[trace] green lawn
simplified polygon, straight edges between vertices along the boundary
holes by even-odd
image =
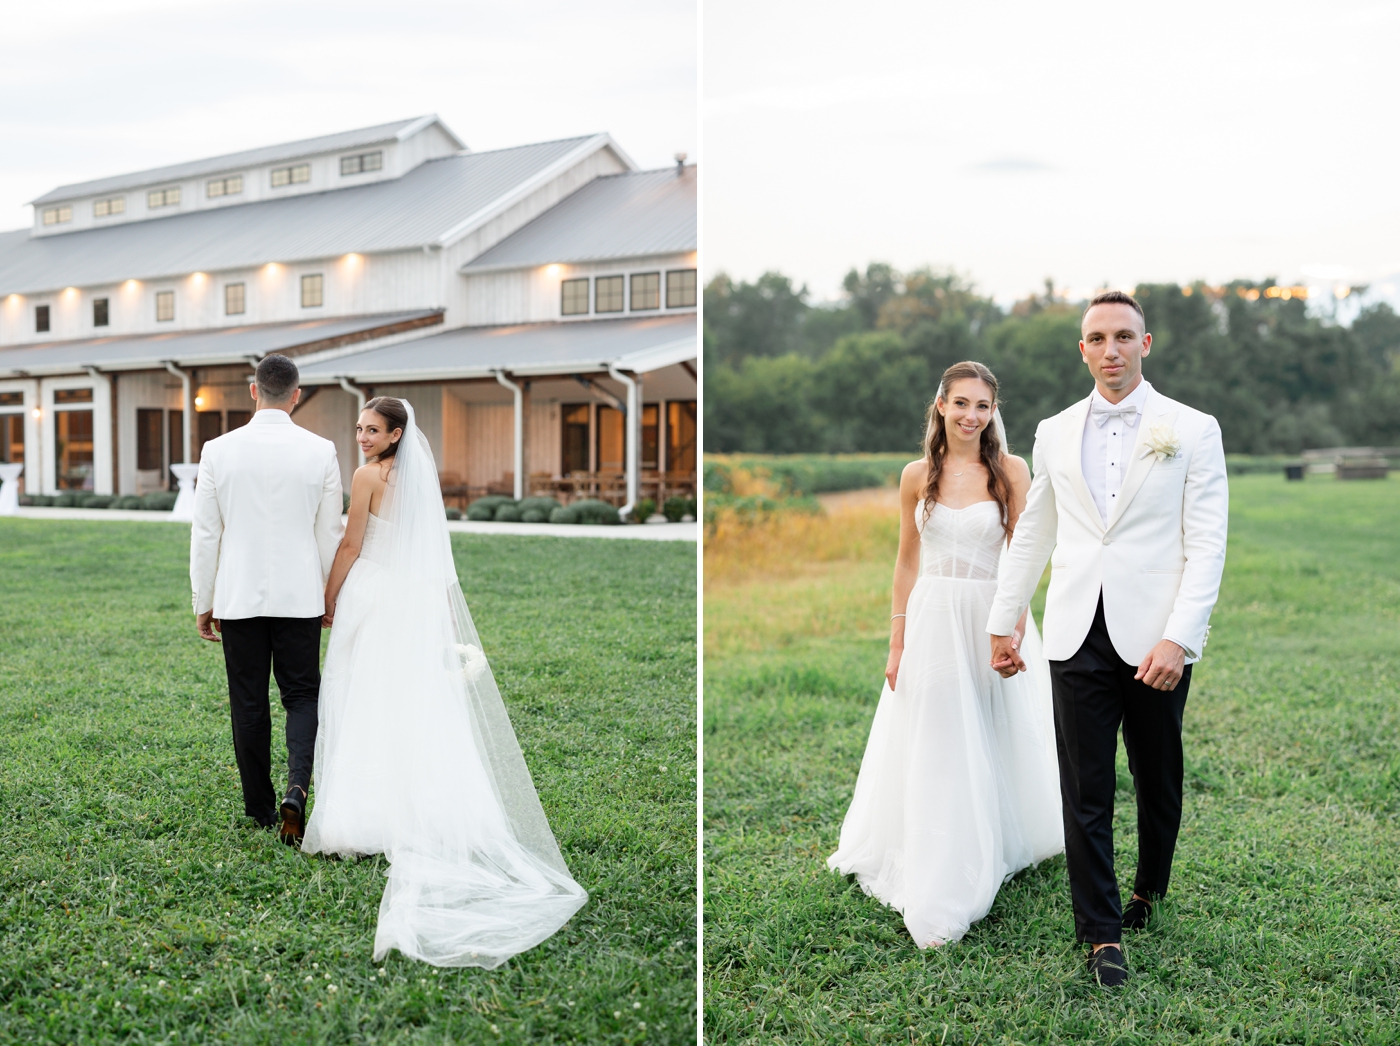
[[[1400,719],[1400,481],[1339,483],[1315,476],[1300,484],[1262,475],[1233,477],[1228,566],[1206,658],[1196,671],[1186,715],[1187,794],[1171,892],[1151,930],[1126,937],[1133,980],[1114,994],[1090,986],[1075,942],[1063,857],[1026,871],[1004,887],[989,916],[954,947],[918,952],[895,914],[823,866],[836,844],[876,703],[887,646],[888,588],[894,549],[878,561],[814,566],[794,578],[713,588],[706,592],[705,815],[705,1030],[711,1042],[1156,1043],[1394,1043],[1400,1040]],[[1121,752],[1116,840],[1120,881],[1127,892],[1137,854],[1131,781]]]
[[[188,528],[166,523],[4,521],[0,530],[0,1043],[230,1043],[693,1042],[695,1037],[695,547],[687,543],[454,536],[460,577],[547,813],[571,871],[592,899],[561,932],[498,970],[440,970],[393,955],[380,969],[369,960],[385,867],[381,859],[338,861],[300,855],[242,817],[221,651],[197,639],[189,606]],[[274,765],[285,768],[280,704],[274,698]]]

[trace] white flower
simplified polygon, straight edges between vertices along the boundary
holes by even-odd
[[[484,675],[488,667],[488,662],[481,648],[473,644],[457,644],[456,649],[462,664],[462,670],[465,677],[469,682],[476,682]]]
[[[1181,450],[1181,439],[1169,423],[1162,422],[1153,425],[1147,434],[1140,457],[1145,458],[1150,454],[1155,454],[1159,462],[1178,456]]]

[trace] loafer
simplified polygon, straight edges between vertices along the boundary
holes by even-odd
[[[1124,906],[1122,920],[1123,928],[1127,930],[1138,930],[1146,928],[1150,922],[1152,911],[1152,903],[1134,897]]]
[[[1090,974],[1099,985],[1105,987],[1117,987],[1125,983],[1128,978],[1128,971],[1124,954],[1119,946],[1110,945],[1099,949],[1091,951],[1087,958],[1087,963]]]

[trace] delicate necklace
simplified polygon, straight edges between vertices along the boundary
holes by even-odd
[[[979,462],[969,462],[964,467],[963,472],[950,472],[950,474],[956,478],[961,477],[966,472],[968,467],[979,465]]]

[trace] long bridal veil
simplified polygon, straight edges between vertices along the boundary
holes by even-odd
[[[374,946],[376,961],[395,947],[406,955],[441,966],[495,966],[552,935],[587,901],[587,893],[572,879],[549,826],[465,602],[455,570],[433,453],[408,404],[408,419],[376,527],[383,531],[371,591],[375,605],[357,639],[350,684],[362,708],[373,693],[379,722],[360,720],[366,735],[353,750],[380,763],[360,779],[381,783],[393,803],[373,829],[390,863]]]

